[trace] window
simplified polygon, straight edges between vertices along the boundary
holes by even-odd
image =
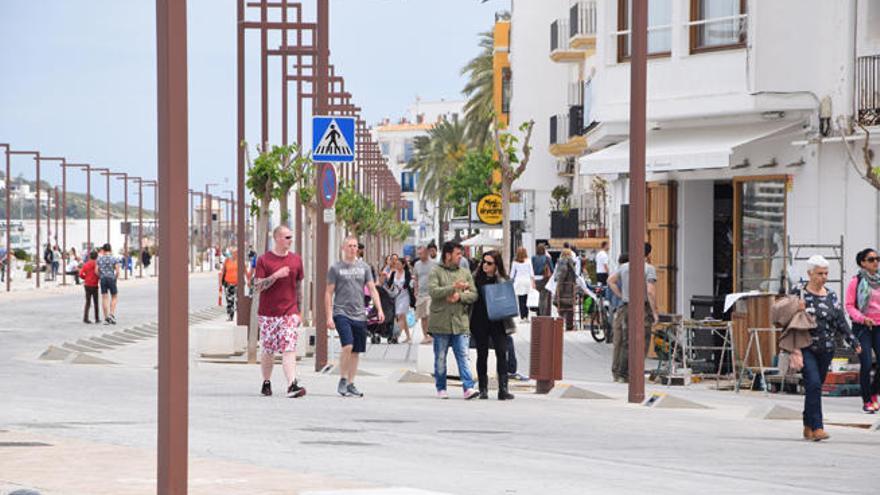
[[[735,280],[737,293],[754,289],[775,292],[779,290],[784,272],[786,232],[787,177],[783,176],[766,176],[754,178],[739,178],[734,180],[734,204],[735,208],[734,231],[735,259]]]
[[[383,140],[380,144],[381,150],[382,155],[387,156],[391,155],[390,154],[390,146],[388,142]]]
[[[746,43],[746,10],[747,0],[691,0],[690,47],[691,53],[744,47]]]
[[[648,57],[670,56],[671,50],[672,0],[648,0]],[[619,30],[618,39],[618,62],[630,59],[631,50],[630,31],[632,13],[631,0],[618,0],[618,26]]]
[[[414,211],[414,202],[410,200],[406,202],[406,207],[401,209],[401,221],[407,221],[411,222],[415,220]]]
[[[510,68],[503,68],[502,71],[501,103],[501,112],[508,115],[510,112],[510,107],[512,92],[511,94],[512,74]]]
[[[414,184],[415,186],[414,176],[413,172],[401,172],[401,186],[402,192],[414,192],[415,190]]]
[[[414,145],[413,140],[407,139],[404,143],[404,153],[403,162],[409,163],[412,159],[414,155]]]

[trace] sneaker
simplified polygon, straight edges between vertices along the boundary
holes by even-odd
[[[479,397],[479,393],[478,390],[474,389],[467,389],[466,391],[465,389],[463,396],[465,400],[470,400]]]
[[[875,394],[872,398],[872,406],[875,411],[880,411],[880,395]]]
[[[872,402],[865,402],[862,409],[863,413],[868,414],[874,414],[877,412],[874,408],[874,403]]]
[[[114,315],[111,315],[110,318],[110,322],[112,325],[116,325],[117,323],[116,319]]]
[[[348,386],[347,380],[345,378],[341,378],[338,383],[337,390],[338,394],[344,397],[348,396],[349,395]]]
[[[108,318],[107,316],[104,320],[103,324],[105,325],[109,325],[111,324],[109,316]]]
[[[446,390],[441,390],[437,392],[437,398],[442,399],[450,399]]]
[[[350,396],[352,396],[360,398],[364,396],[364,394],[357,389],[354,383],[349,383],[347,386],[347,391]]]
[[[269,380],[265,380],[262,385],[261,392],[262,396],[271,396],[272,394],[271,383]]]
[[[297,381],[294,381],[289,387],[287,391],[287,396],[290,398],[298,398],[302,397],[306,395],[306,388],[299,386]]]
[[[523,381],[530,381],[529,377],[528,377],[517,372],[518,373],[514,373],[508,374],[508,376],[510,380]]]

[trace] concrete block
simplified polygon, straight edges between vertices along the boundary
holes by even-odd
[[[136,342],[145,339],[145,337],[129,333],[126,331],[119,331],[111,333],[111,335],[117,338],[126,340],[130,340]]]
[[[657,409],[711,409],[710,407],[685,399],[664,393],[652,393],[650,397],[643,403],[643,405]]]
[[[62,347],[69,350],[77,352],[90,352],[95,353],[100,352],[99,350],[80,345],[65,342]]]
[[[157,333],[142,331],[131,329],[127,329],[122,332],[128,335],[132,336],[133,338],[137,337],[145,339],[151,339],[156,337]]]
[[[434,357],[433,346],[429,345],[416,345],[417,351],[417,371],[420,373],[426,373],[432,375],[434,371]],[[458,377],[460,376],[457,362],[451,348],[447,353],[446,365],[447,371],[447,377]],[[487,372],[490,378],[496,376],[496,360],[494,354],[494,350],[490,350],[487,362]],[[476,349],[468,349],[468,359],[472,375],[475,381],[477,377],[476,366]]]
[[[229,325],[206,325],[204,326],[196,326],[191,330],[194,334],[195,348],[198,354],[203,355],[229,355],[233,354],[237,351],[235,333],[236,327]]]
[[[112,349],[114,347],[107,345],[103,344],[90,340],[80,339],[75,342],[79,345],[92,348],[99,351]]]
[[[65,360],[66,363],[73,364],[95,364],[99,365],[118,364],[118,363],[92,355],[84,353],[74,353]]]
[[[424,373],[419,373],[411,370],[407,370],[398,370],[391,375],[391,381],[398,383],[434,383],[434,379],[430,374]]]
[[[802,412],[786,407],[770,403],[769,403],[756,406],[747,413],[747,418],[770,420],[802,420]]]
[[[74,353],[74,351],[54,346],[49,346],[39,357],[40,360],[44,360],[61,361],[65,359],[69,356]]]
[[[110,348],[120,347],[121,346],[126,345],[125,343],[115,340],[108,339],[103,337],[90,337],[88,340],[107,346],[110,346]]]
[[[555,386],[553,390],[548,395],[553,398],[570,399],[603,400],[608,400],[612,399],[611,397],[586,389],[576,386],[563,384]]]
[[[130,338],[122,337],[112,333],[108,333],[101,335],[101,338],[108,340],[117,342],[125,345],[129,344],[136,343],[136,340]]]

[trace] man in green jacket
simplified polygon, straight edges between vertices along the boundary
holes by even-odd
[[[446,360],[449,347],[453,349],[463,387],[465,401],[476,397],[480,394],[475,390],[468,357],[469,339],[469,309],[478,297],[473,279],[469,271],[459,266],[462,254],[462,244],[449,241],[442,246],[442,262],[432,270],[429,276],[429,292],[431,299],[431,310],[429,324],[429,332],[433,339],[433,348],[435,356],[435,381],[438,399],[448,399],[446,388]]]

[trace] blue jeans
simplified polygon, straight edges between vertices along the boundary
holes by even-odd
[[[815,351],[808,347],[802,349],[804,365],[802,372],[805,386],[805,398],[803,416],[803,425],[813,429],[824,429],[823,422],[821,402],[823,384],[833,357],[833,352]]]
[[[446,390],[447,386],[447,374],[446,361],[449,347],[451,346],[455,357],[464,391],[474,387],[474,383],[470,367],[468,355],[469,341],[469,335],[465,334],[439,334],[435,333],[433,336],[433,347],[435,358],[434,369],[436,390],[441,391]]]
[[[872,350],[880,360],[880,326],[867,327],[861,324],[853,324],[853,330],[863,350],[859,356],[860,364],[860,382],[862,399],[865,403],[871,400],[872,396],[880,391],[880,372],[875,372],[873,384],[871,380],[872,358]]]

